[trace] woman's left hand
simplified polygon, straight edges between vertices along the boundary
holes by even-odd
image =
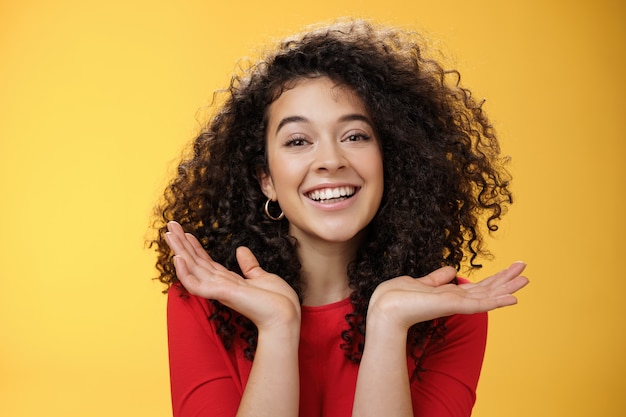
[[[381,320],[390,326],[405,330],[417,323],[455,314],[469,314],[488,311],[498,308],[516,304],[517,300],[513,294],[528,284],[528,279],[521,275],[526,265],[522,262],[516,262],[507,268],[490,277],[476,283],[468,283],[457,285],[449,283],[455,278],[457,271],[451,267],[443,267],[421,278],[416,279],[408,276],[403,276],[381,283],[373,293],[368,311],[368,324],[372,318],[377,321]]]
[[[353,411],[353,416],[376,416],[389,414],[389,409],[394,416],[414,416],[407,370],[407,333],[409,328],[417,323],[455,314],[469,314],[488,311],[497,308],[516,304],[517,300],[513,294],[528,284],[528,279],[520,275],[525,267],[524,263],[518,262],[494,275],[476,283],[468,283],[457,285],[449,283],[456,277],[456,270],[451,267],[441,268],[421,278],[402,276],[383,282],[375,290],[371,298],[367,315],[366,341],[359,370]]]

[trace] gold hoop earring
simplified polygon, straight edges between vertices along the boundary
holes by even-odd
[[[269,211],[269,205],[271,201],[272,200],[268,198],[264,206],[264,209],[265,213],[271,220],[278,221],[282,220],[284,217],[284,213],[281,211],[280,215],[277,217],[272,216],[270,212]]]

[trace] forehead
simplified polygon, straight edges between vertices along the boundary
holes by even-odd
[[[365,104],[361,98],[348,86],[336,82],[327,77],[317,77],[300,79],[288,84],[280,95],[267,109],[268,126],[277,123],[282,117],[296,115],[307,115],[312,118],[335,115],[339,113],[359,113],[364,115],[368,114]]]

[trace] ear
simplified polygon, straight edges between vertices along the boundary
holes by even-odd
[[[276,201],[276,194],[271,176],[265,169],[259,168],[257,171],[257,177],[262,191],[266,197],[273,201]]]

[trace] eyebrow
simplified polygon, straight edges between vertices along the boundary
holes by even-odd
[[[302,116],[289,116],[282,119],[279,123],[276,129],[276,133],[277,135],[281,128],[290,123],[308,123],[310,120]],[[348,114],[343,116],[337,121],[339,122],[358,121],[362,121],[368,124],[373,128],[373,124],[369,118],[362,114],[354,113],[356,114]]]

